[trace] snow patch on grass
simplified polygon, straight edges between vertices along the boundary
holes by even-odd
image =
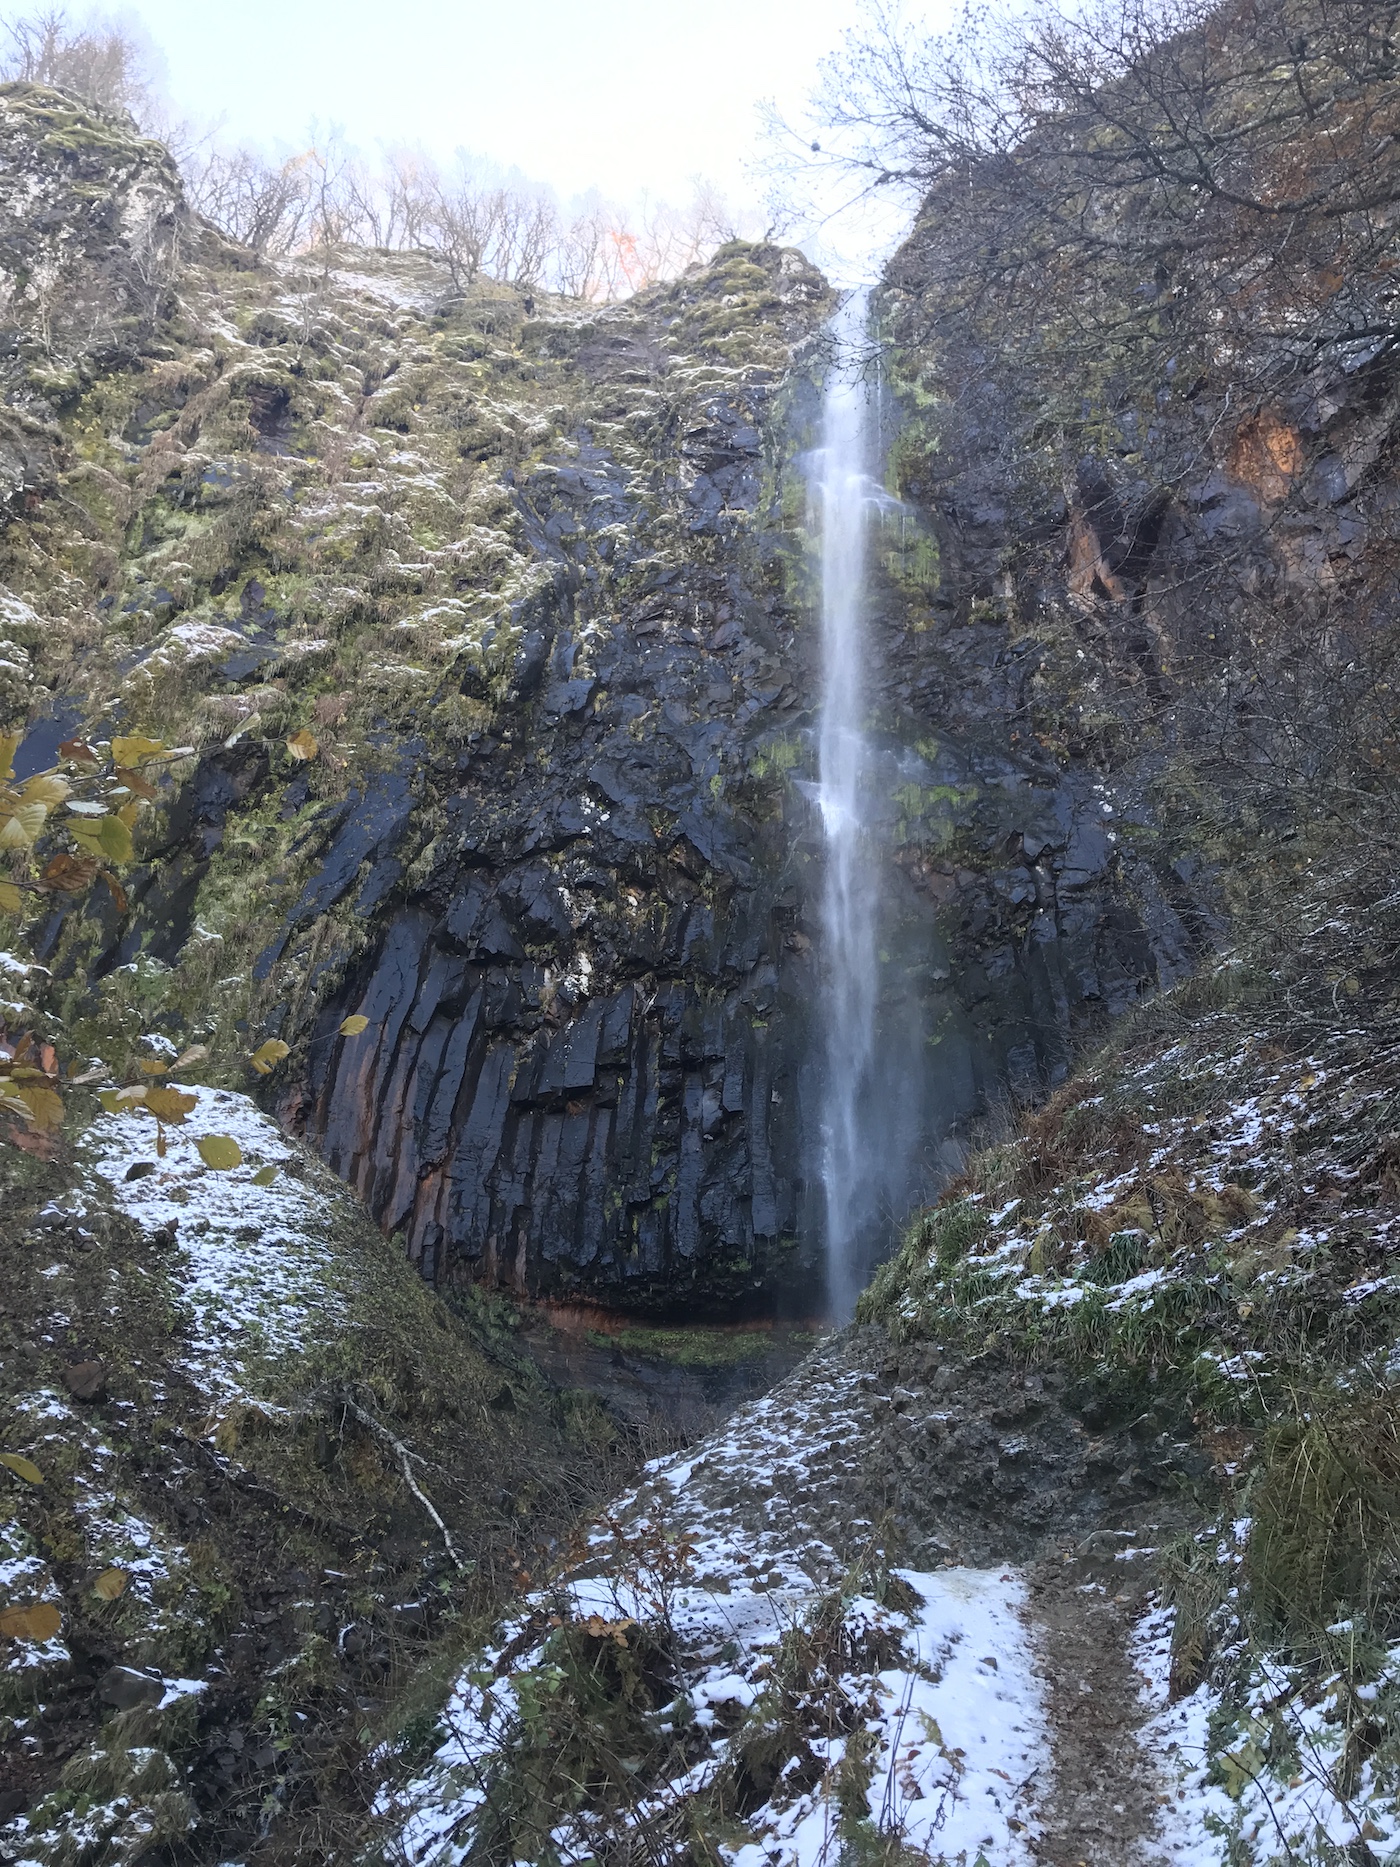
[[[1369,1704],[1400,1689],[1400,1646],[1390,1650],[1377,1678],[1357,1688],[1339,1672],[1319,1678],[1316,1665],[1287,1666],[1278,1658],[1257,1653],[1245,1662],[1243,1678],[1226,1690],[1208,1681],[1173,1702],[1168,1694],[1173,1610],[1160,1607],[1138,1623],[1132,1650],[1149,1716],[1139,1741],[1166,1783],[1155,1839],[1169,1867],[1274,1867],[1274,1863],[1351,1859],[1393,1860],[1400,1841],[1400,1817],[1392,1782],[1382,1782],[1370,1757],[1350,1757],[1346,1703],[1351,1695]]]
[[[92,1171],[111,1186],[116,1205],[150,1234],[174,1225],[172,1283],[186,1322],[189,1342],[177,1365],[222,1402],[249,1394],[254,1363],[291,1356],[345,1323],[344,1264],[326,1240],[331,1198],[302,1180],[304,1156],[248,1097],[233,1091],[197,1088],[198,1103],[182,1127],[165,1129],[166,1157],[156,1157],[154,1122],[129,1116],[104,1116],[91,1129]],[[242,1149],[242,1165],[230,1172],[211,1170],[202,1160],[195,1141],[208,1134],[229,1135]],[[255,1185],[254,1172],[270,1165],[280,1169],[270,1186]],[[129,1180],[134,1166],[151,1169]]]

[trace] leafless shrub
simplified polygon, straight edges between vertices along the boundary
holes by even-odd
[[[239,148],[229,151],[211,151],[185,175],[187,191],[200,212],[231,239],[258,254],[283,254],[297,249],[309,220],[309,188],[303,165],[296,159],[275,166],[250,149]]]
[[[444,263],[458,296],[484,276],[530,291],[545,289],[592,302],[609,302],[684,271],[734,234],[722,198],[702,183],[687,209],[644,201],[636,217],[595,198],[567,219],[549,192],[523,183],[510,185],[484,177],[464,158],[448,173],[418,151],[400,149],[375,168],[333,137],[279,164],[246,148],[210,151],[188,169],[187,187],[194,205],[225,234],[263,256],[348,246],[426,253]]]
[[[62,89],[102,109],[127,113],[143,121],[151,101],[150,56],[129,32],[109,22],[94,20],[84,27],[73,26],[63,8],[47,8],[37,13],[9,20],[2,26],[7,46],[0,58],[0,73],[5,79],[26,81]]]
[[[374,164],[334,133],[313,137],[308,148],[279,158],[245,145],[229,147],[162,122],[153,96],[152,53],[124,28],[100,20],[76,27],[61,8],[52,8],[5,23],[0,75],[58,87],[102,109],[126,111],[152,132],[176,143],[190,203],[230,239],[263,258],[355,246],[428,254],[443,262],[459,295],[481,277],[594,302],[611,302],[696,264],[736,231],[723,201],[709,185],[697,181],[694,199],[684,208],[644,199],[634,213],[593,197],[566,215],[550,191],[517,179],[497,180],[463,157],[448,173],[419,151],[398,148]]]

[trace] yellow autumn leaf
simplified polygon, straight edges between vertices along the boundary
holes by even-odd
[[[139,1060],[139,1066],[144,1073],[152,1075],[162,1075],[166,1074],[170,1066],[162,1059],[146,1057]]]
[[[319,750],[318,741],[308,729],[303,728],[286,740],[286,748],[293,758],[299,761],[308,761],[315,758]]]
[[[0,913],[15,914],[22,912],[23,903],[20,889],[10,882],[0,882]]]
[[[110,1567],[101,1573],[92,1584],[92,1592],[101,1599],[109,1602],[117,1599],[126,1589],[129,1577],[127,1572],[117,1567]]]
[[[40,1083],[26,1082],[17,1086],[16,1093],[26,1105],[33,1125],[43,1131],[55,1131],[61,1127],[64,1113],[64,1106],[61,1098],[55,1091]]]
[[[264,1187],[271,1185],[276,1179],[279,1169],[275,1164],[268,1164],[258,1169],[252,1176],[252,1184]]]
[[[238,1167],[242,1161],[241,1147],[232,1137],[221,1135],[205,1135],[196,1138],[196,1146],[205,1164],[212,1169],[219,1171],[230,1171]]]
[[[11,1453],[0,1453],[0,1463],[25,1482],[32,1485],[44,1484],[43,1474],[34,1463],[22,1455]]]
[[[118,767],[133,768],[165,751],[164,742],[154,740],[138,735],[116,737],[111,742],[111,753],[114,764]]]
[[[353,1014],[342,1021],[339,1027],[339,1034],[345,1037],[354,1037],[359,1035],[367,1029],[369,1022],[368,1018],[360,1014]]]
[[[20,790],[20,798],[26,802],[39,802],[50,808],[65,801],[69,795],[71,787],[66,780],[54,773],[50,772],[35,775],[24,782]]]
[[[37,1603],[27,1606],[12,1606],[0,1612],[0,1633],[14,1639],[36,1642],[47,1641],[57,1634],[62,1624],[60,1609],[52,1603]]]
[[[99,1101],[104,1110],[110,1114],[116,1114],[121,1112],[124,1105],[119,1101],[117,1089],[102,1089],[97,1092]]]
[[[18,802],[9,806],[9,814],[0,829],[0,848],[29,848],[42,831],[48,815],[48,807],[40,802]]]
[[[0,734],[0,781],[8,781],[13,779],[13,760],[22,740],[22,734]]]
[[[189,1113],[197,1106],[198,1096],[167,1086],[154,1084],[148,1087],[145,1098],[145,1107],[159,1121],[172,1125],[181,1125]]]
[[[269,1039],[262,1044],[250,1059],[252,1067],[261,1074],[268,1074],[283,1059],[289,1054],[289,1046],[280,1039]]]

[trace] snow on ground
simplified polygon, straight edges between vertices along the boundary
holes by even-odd
[[[860,1453],[852,1432],[854,1375],[827,1365],[820,1351],[814,1362],[688,1453],[655,1463],[598,1525],[586,1556],[554,1586],[537,1591],[458,1678],[440,1723],[449,1735],[424,1773],[380,1799],[410,1867],[457,1867],[469,1854],[475,1825],[518,1736],[522,1706],[548,1671],[550,1628],[571,1622],[606,1634],[637,1622],[668,1627],[678,1691],[659,1729],[693,1733],[669,1777],[646,1783],[628,1820],[663,1823],[735,1767],[756,1733],[786,1718],[794,1734],[792,1755],[758,1807],[733,1824],[719,1851],[731,1867],[833,1867],[846,1846],[852,1763],[863,1777],[868,1822],[953,1867],[1031,1867],[1038,1803],[1051,1775],[1043,1692],[1023,1611],[1025,1582],[1014,1569],[883,1572],[850,1553],[870,1540],[870,1526],[852,1522],[839,1534],[835,1475]],[[779,1688],[793,1647],[819,1655],[820,1686],[805,1709]],[[586,1814],[571,1818],[553,1836],[561,1861],[591,1860],[602,1833]]]
[[[150,1234],[175,1225],[172,1293],[187,1317],[189,1343],[179,1366],[224,1402],[248,1393],[254,1363],[290,1355],[329,1335],[345,1318],[344,1265],[325,1240],[331,1198],[301,1180],[303,1156],[245,1094],[201,1087],[189,1089],[199,1100],[183,1126],[165,1128],[166,1158],[156,1156],[154,1121],[132,1115],[106,1115],[92,1126],[93,1171],[112,1186],[116,1205]],[[206,1167],[195,1144],[200,1136],[229,1135],[242,1149],[242,1164],[230,1172]],[[269,1185],[257,1185],[254,1174],[272,1166],[278,1170]],[[127,1176],[137,1166],[150,1168],[135,1179]]]
[[[900,1834],[908,1846],[950,1861],[972,1862],[981,1855],[1003,1867],[1032,1862],[1033,1804],[1050,1771],[1042,1696],[1021,1615],[1025,1587],[1016,1572],[953,1569],[934,1573],[898,1571],[919,1601],[904,1619],[904,1659],[875,1674],[872,1714],[865,1727],[878,1740],[866,1800],[869,1817],[882,1831]],[[778,1796],[749,1819],[756,1839],[727,1853],[734,1867],[810,1867],[837,1860],[842,1850],[831,1796],[821,1785],[786,1806]],[[858,1597],[848,1612],[874,1618],[875,1603]],[[839,1740],[835,1741],[828,1761],[839,1762]]]
[[[1400,1837],[1400,1814],[1391,1795],[1380,1793],[1372,1761],[1360,1762],[1347,1789],[1345,1701],[1350,1691],[1368,1702],[1400,1686],[1400,1648],[1392,1649],[1377,1679],[1358,1688],[1348,1686],[1341,1671],[1322,1679],[1306,1664],[1291,1671],[1276,1660],[1258,1655],[1248,1666],[1244,1687],[1227,1693],[1207,1682],[1173,1703],[1168,1692],[1173,1610],[1157,1609],[1139,1624],[1132,1654],[1143,1681],[1143,1700],[1149,1715],[1139,1741],[1167,1784],[1155,1840],[1168,1867],[1257,1867],[1322,1859],[1395,1860]]]
[[[435,291],[410,284],[404,277],[391,273],[374,274],[346,269],[336,269],[330,276],[347,290],[373,298],[396,309],[421,312],[432,308],[442,297],[441,285]],[[294,314],[304,310],[301,297],[287,297],[282,302]]]

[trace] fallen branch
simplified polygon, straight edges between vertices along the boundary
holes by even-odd
[[[414,1478],[411,1468],[412,1461],[425,1462],[383,1425],[379,1420],[353,1400],[343,1395],[336,1395],[336,1403],[395,1453],[405,1483],[438,1529],[450,1560],[460,1570],[467,1566],[457,1552],[447,1525],[431,1500]]]

